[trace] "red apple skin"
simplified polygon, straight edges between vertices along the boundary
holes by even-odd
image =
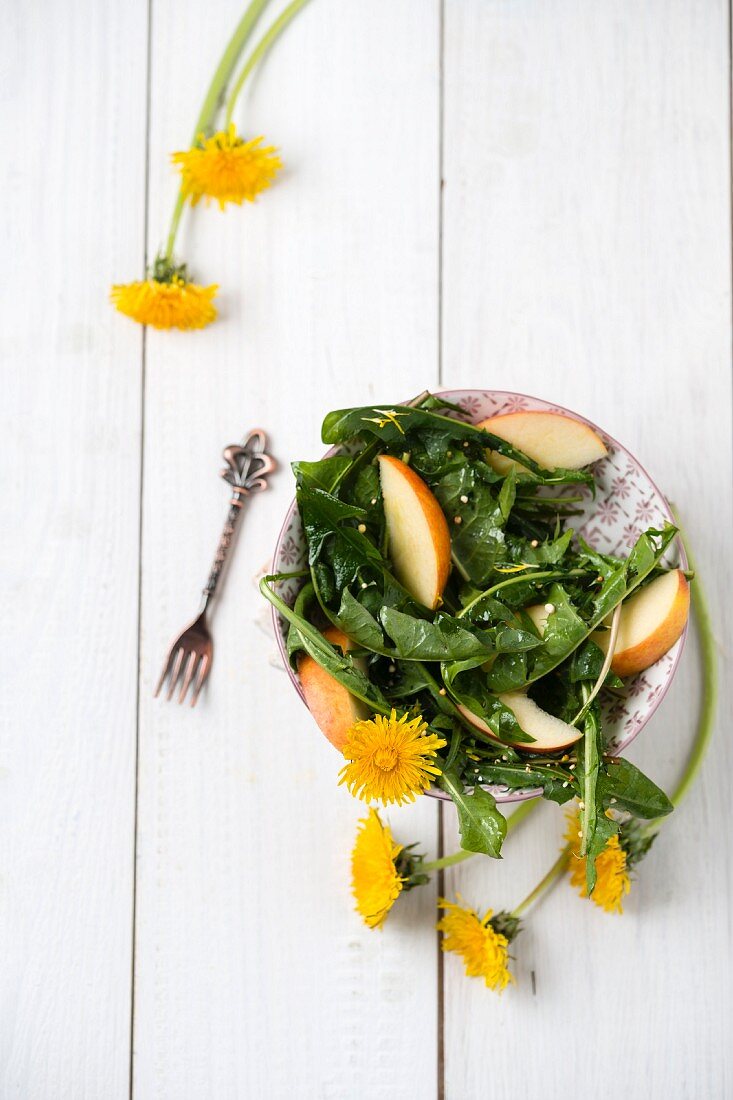
[[[435,581],[434,588],[422,602],[427,606],[433,609],[438,606],[450,572],[451,564],[451,545],[448,524],[441,508],[433,493],[422,479],[413,469],[396,457],[387,455],[379,455],[380,468],[388,467],[403,478],[405,484],[412,492],[425,520],[429,534],[430,546],[425,549],[434,557],[435,571]],[[403,570],[398,578],[407,589],[419,599]],[[388,503],[385,499],[385,511],[391,541],[395,536],[390,528]]]
[[[356,721],[369,716],[364,704],[351,695],[347,689],[327,672],[310,655],[302,654],[298,661],[298,672],[306,703],[318,726],[333,746],[341,752],[346,741],[347,734]],[[336,627],[330,626],[323,632],[326,639],[345,653],[353,646],[350,639]]]
[[[630,677],[648,668],[663,656],[678,640],[682,634],[689,616],[690,596],[689,584],[682,570],[677,570],[678,586],[671,608],[664,619],[653,631],[637,644],[615,652],[611,666],[614,673],[622,678]],[[624,612],[622,607],[622,622]],[[633,595],[629,602],[633,601]]]

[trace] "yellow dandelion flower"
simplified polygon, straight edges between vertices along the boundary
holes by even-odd
[[[371,808],[368,816],[360,821],[351,861],[352,875],[352,890],[356,903],[356,908],[369,928],[376,928],[382,926],[390,910],[402,891],[405,880],[397,871],[396,860],[404,848],[395,843],[389,827],[383,825],[377,811]]]
[[[607,912],[623,913],[623,898],[630,893],[631,884],[627,864],[627,855],[620,843],[618,835],[614,835],[609,838],[603,851],[596,857],[595,866],[597,877],[596,885],[590,897],[593,902]],[[586,857],[580,855],[580,821],[578,810],[573,810],[567,817],[566,841],[571,845],[571,885],[578,890],[581,897],[587,897],[586,874]]]
[[[126,284],[116,284],[111,288],[110,298],[117,310],[139,323],[161,329],[177,328],[181,330],[201,329],[214,321],[217,315],[213,301],[218,285],[204,287],[187,280],[186,265],[174,266],[169,260],[159,257],[155,262],[147,279]]]
[[[234,124],[230,124],[226,131],[219,131],[210,137],[200,134],[196,145],[189,149],[172,154],[172,161],[180,169],[183,193],[194,207],[202,197],[216,200],[223,211],[228,202],[240,205],[245,201],[253,202],[259,193],[268,188],[282,165],[274,146],[262,146],[263,138],[259,137],[246,141],[238,136]]]
[[[384,804],[411,801],[429,787],[432,776],[440,775],[440,769],[430,762],[440,748],[446,746],[446,741],[433,733],[426,734],[427,725],[420,716],[411,719],[405,714],[398,721],[394,708],[389,717],[375,715],[372,719],[359,721],[349,730],[342,752],[348,762],[340,774],[340,783],[345,783],[351,794],[366,801],[377,799]]]
[[[456,953],[463,958],[466,976],[483,978],[487,987],[500,992],[511,982],[516,981],[508,968],[508,952],[509,940],[507,936],[496,930],[492,923],[493,911],[489,909],[483,918],[474,910],[440,898],[437,906],[446,911],[436,926],[443,934],[441,945],[443,951]]]

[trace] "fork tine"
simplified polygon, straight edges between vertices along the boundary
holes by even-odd
[[[170,666],[171,660],[171,654],[169,653],[166,657],[160,677],[154,692],[154,698],[157,698],[164,682]]]
[[[171,701],[179,675],[185,652],[184,648],[181,644],[176,655],[171,672],[168,690],[166,696],[167,701]]]
[[[207,678],[210,664],[209,658],[208,654],[204,654],[199,665],[193,690],[190,706],[193,708],[196,704],[200,691]]]
[[[198,657],[198,653],[194,650],[189,655],[178,700],[179,704],[183,703],[193,676]]]

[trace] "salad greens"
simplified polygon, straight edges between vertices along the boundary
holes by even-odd
[[[419,714],[448,743],[436,762],[442,771],[437,784],[457,805],[463,848],[499,857],[507,824],[484,784],[499,784],[515,791],[539,788],[544,797],[560,804],[579,797],[584,854],[595,857],[619,826],[609,807],[649,820],[669,813],[673,806],[661,790],[629,762],[608,756],[596,690],[601,676],[606,690],[622,687],[593,637],[623,600],[665,569],[661,562],[678,531],[671,525],[642,533],[626,560],[600,553],[576,536],[569,523],[595,487],[591,470],[546,470],[504,440],[464,420],[460,410],[429,394],[417,405],[331,411],[323,421],[322,441],[342,447],[342,452],[315,462],[295,462],[297,502],[309,551],[304,583],[293,609],[278,596],[275,585],[289,573],[265,578],[261,590],[289,624],[288,657],[295,666],[299,653],[307,653],[375,713]],[[432,491],[449,521],[452,567],[438,611],[422,606],[399,581],[391,564],[377,458],[384,453],[406,461]],[[501,695],[525,690],[543,710],[577,727],[582,736],[572,748],[552,754],[532,752],[533,742]],[[321,634],[330,623],[340,628],[357,646],[346,656]],[[501,475],[487,460],[487,448],[522,464]],[[526,608],[541,603],[549,610],[541,633]],[[487,725],[489,734],[465,718],[466,709]],[[588,858],[588,889],[595,884],[594,858]]]

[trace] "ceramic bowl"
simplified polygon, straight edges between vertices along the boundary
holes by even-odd
[[[585,499],[583,515],[572,518],[573,528],[602,553],[625,556],[643,530],[649,527],[659,527],[673,519],[667,500],[637,459],[605,431],[578,414],[553,403],[518,393],[489,390],[450,390],[439,395],[461,407],[467,419],[476,422],[497,414],[522,410],[554,411],[588,423],[601,436],[608,450],[607,456],[593,466],[598,490],[594,499],[589,490],[573,488],[574,492],[582,491]],[[623,693],[603,693],[601,699],[603,723],[610,751],[621,755],[651,718],[668,690],[677,667],[685,641],[686,630],[676,645],[654,665],[627,682]],[[307,560],[306,548],[297,507],[293,501],[286,515],[274,553],[273,572],[295,571],[304,567]],[[294,688],[303,700],[303,693],[296,674],[289,665],[286,653],[287,624],[273,611],[276,638],[284,664]],[[510,802],[536,796],[537,791],[511,792],[502,787],[489,787],[499,802]],[[301,582],[293,580],[282,583],[278,591],[287,603],[293,603]],[[683,549],[678,539],[671,549],[670,560],[678,561],[682,568],[688,566]],[[430,791],[435,797],[444,797],[441,791]]]

